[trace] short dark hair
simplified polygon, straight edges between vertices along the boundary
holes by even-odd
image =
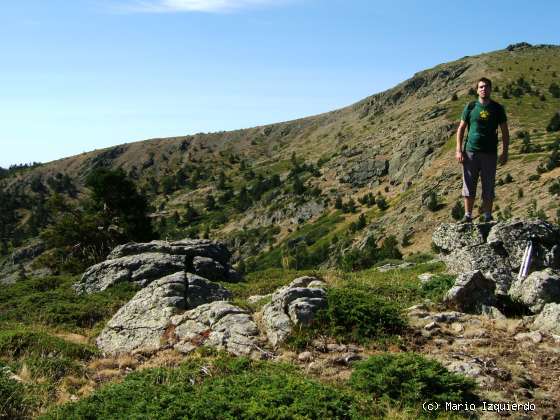
[[[492,87],[492,83],[491,80],[485,77],[482,77],[477,81],[476,86],[478,89],[478,84],[481,82],[483,82],[489,86],[490,88]]]

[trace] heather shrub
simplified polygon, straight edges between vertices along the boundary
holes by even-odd
[[[399,402],[405,404],[417,404],[428,400],[442,403],[455,401],[468,402],[476,399],[472,392],[475,388],[474,381],[457,374],[451,373],[437,361],[427,359],[417,354],[409,353],[392,354],[388,353],[372,356],[364,361],[357,363],[349,383],[354,389],[370,393],[376,398],[386,398],[394,402]]]

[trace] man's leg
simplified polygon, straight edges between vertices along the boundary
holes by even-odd
[[[492,219],[492,214],[493,202],[495,195],[495,182],[497,163],[497,155],[493,154],[481,154],[481,175],[482,197],[482,209],[485,220],[488,221]]]
[[[472,218],[472,214],[474,205],[479,174],[479,166],[475,158],[475,155],[471,152],[464,152],[463,171],[463,187],[462,194],[464,198],[465,216],[465,222]]]
[[[474,196],[472,197],[464,197],[464,201],[465,213],[468,214],[472,215],[473,210],[475,201],[475,197]]]
[[[493,203],[493,199],[492,199],[487,198],[482,200],[482,212],[491,215],[492,213]]]

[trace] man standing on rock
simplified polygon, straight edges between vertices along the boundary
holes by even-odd
[[[457,132],[456,153],[456,160],[463,165],[463,187],[462,194],[464,198],[465,212],[463,222],[472,222],[472,216],[479,174],[481,179],[482,193],[482,210],[484,221],[488,222],[492,220],[492,208],[495,195],[495,180],[497,161],[504,165],[508,159],[509,133],[506,114],[503,106],[490,99],[492,85],[490,80],[484,77],[477,82],[478,100],[467,104],[463,111]],[[502,152],[498,159],[498,126],[501,130],[502,136]],[[465,148],[463,144],[465,128],[469,128]]]

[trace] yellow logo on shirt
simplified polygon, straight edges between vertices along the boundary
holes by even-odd
[[[482,110],[484,111],[481,111],[479,115],[481,120],[486,120],[488,119],[490,114],[489,113],[487,110]]]

